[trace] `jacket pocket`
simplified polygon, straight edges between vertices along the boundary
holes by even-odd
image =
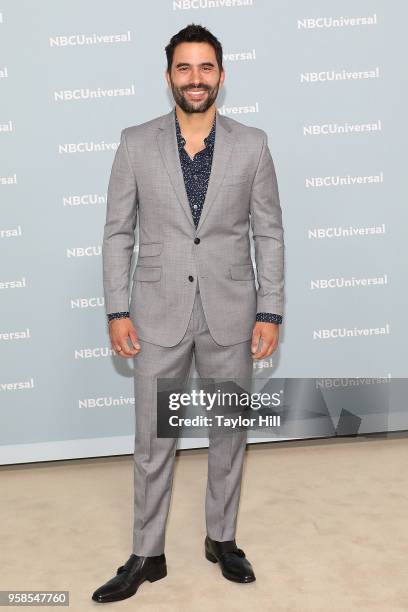
[[[159,281],[161,277],[161,272],[162,270],[161,266],[154,266],[156,267],[148,266],[139,266],[137,265],[133,274],[133,278],[138,281]]]
[[[140,243],[139,246],[139,255],[140,257],[151,256],[159,255],[161,252],[163,247],[163,243],[161,242],[152,242],[150,243]]]
[[[235,280],[251,280],[255,278],[255,275],[252,263],[250,264],[236,264],[230,266],[230,270],[231,278]]]
[[[224,178],[223,184],[226,185],[232,185],[244,183],[248,182],[250,178],[248,174],[238,174],[234,175],[226,175]]]

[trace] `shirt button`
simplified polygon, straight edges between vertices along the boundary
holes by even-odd
[[[200,242],[200,238],[196,237],[194,240],[195,245],[196,244],[199,244]]]
[[[188,278],[191,283],[194,279],[195,278],[191,275],[190,274]]]

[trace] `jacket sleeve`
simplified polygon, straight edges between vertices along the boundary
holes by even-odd
[[[284,294],[284,233],[282,223],[282,216],[276,175],[274,165],[268,145],[267,134],[262,130],[263,138],[259,160],[251,191],[250,202],[250,218],[254,242],[258,285],[257,296],[257,313],[268,312],[283,316]]]
[[[134,233],[137,220],[138,196],[136,178],[130,162],[126,139],[126,127],[121,133],[119,146],[116,151],[110,175],[107,193],[107,199],[106,220],[103,235],[102,251],[104,292],[106,313],[129,311],[129,274],[135,239]]]

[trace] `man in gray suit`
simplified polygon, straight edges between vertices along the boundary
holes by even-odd
[[[172,37],[166,48],[167,62],[166,78],[176,104],[172,111],[144,123],[123,129],[109,179],[106,222],[103,239],[103,268],[105,301],[112,347],[118,355],[134,360],[136,427],[134,462],[134,514],[133,551],[126,563],[118,568],[116,575],[94,592],[91,598],[101,603],[132,597],[142,582],[159,580],[168,574],[164,552],[165,531],[170,501],[177,438],[157,437],[157,378],[188,379],[193,353],[200,378],[251,378],[254,360],[267,358],[277,348],[283,312],[283,276],[284,250],[282,218],[275,172],[265,132],[219,114],[214,104],[224,80],[221,43],[204,27],[191,24]],[[219,564],[223,577],[244,584],[255,580],[255,573],[243,550],[236,546],[235,535],[247,431],[238,431],[231,434],[209,434],[208,475],[205,506],[206,530],[204,550],[207,560]],[[139,218],[139,250],[129,305],[129,276],[137,218]],[[250,253],[250,226],[253,233],[258,290]]]

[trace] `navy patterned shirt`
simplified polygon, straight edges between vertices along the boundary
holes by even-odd
[[[176,112],[176,108],[174,106],[175,127],[179,154],[184,180],[187,195],[195,227],[197,228],[200,218],[204,202],[211,170],[215,139],[216,119],[216,113],[214,113],[214,119],[210,132],[204,140],[205,148],[197,152],[192,160],[184,148],[186,141],[182,135]],[[282,323],[282,315],[262,312],[256,314],[256,321],[261,321],[277,323]],[[121,312],[108,314],[108,321],[117,318],[129,317],[129,312]]]

